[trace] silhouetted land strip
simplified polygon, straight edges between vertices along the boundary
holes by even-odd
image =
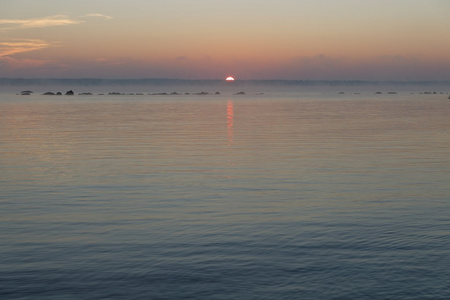
[[[80,86],[117,86],[162,85],[187,85],[232,85],[236,86],[243,85],[286,86],[357,86],[372,85],[385,86],[389,85],[400,86],[411,86],[418,85],[422,86],[445,85],[450,86],[450,81],[375,81],[353,80],[236,80],[232,82],[227,82],[222,79],[199,80],[181,79],[159,78],[127,79],[113,79],[91,78],[0,78],[0,86],[29,86],[36,85],[43,86],[47,85]]]

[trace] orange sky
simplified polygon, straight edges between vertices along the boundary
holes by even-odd
[[[247,79],[354,79],[383,80],[450,80],[450,20],[445,12],[450,12],[450,2],[441,0],[427,1],[375,1],[357,0],[327,1],[313,0],[297,1],[291,0],[269,1],[229,0],[225,2],[198,0],[146,1],[130,0],[126,2],[117,0],[78,1],[52,0],[33,1],[19,0],[4,0],[0,4],[0,77],[101,77],[126,78],[149,77],[196,78],[223,78],[230,74]]]

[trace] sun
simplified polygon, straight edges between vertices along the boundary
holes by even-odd
[[[230,76],[226,78],[226,81],[232,81],[236,80],[232,77]]]

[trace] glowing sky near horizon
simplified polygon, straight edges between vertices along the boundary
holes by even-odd
[[[0,0],[0,77],[58,77],[157,78],[218,79],[233,76],[238,79],[293,79],[350,80],[354,79],[375,80],[450,80],[450,0],[380,0],[376,1],[358,0],[279,0],[275,1],[261,0],[82,0]]]

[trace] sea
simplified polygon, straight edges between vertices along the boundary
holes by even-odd
[[[197,82],[193,84],[183,82],[104,85],[100,83],[76,86],[23,83],[0,87],[0,299],[390,299],[450,299],[450,86],[406,85],[327,84],[264,82],[254,84]],[[42,94],[61,91],[62,95]],[[72,89],[75,95],[63,95]]]

